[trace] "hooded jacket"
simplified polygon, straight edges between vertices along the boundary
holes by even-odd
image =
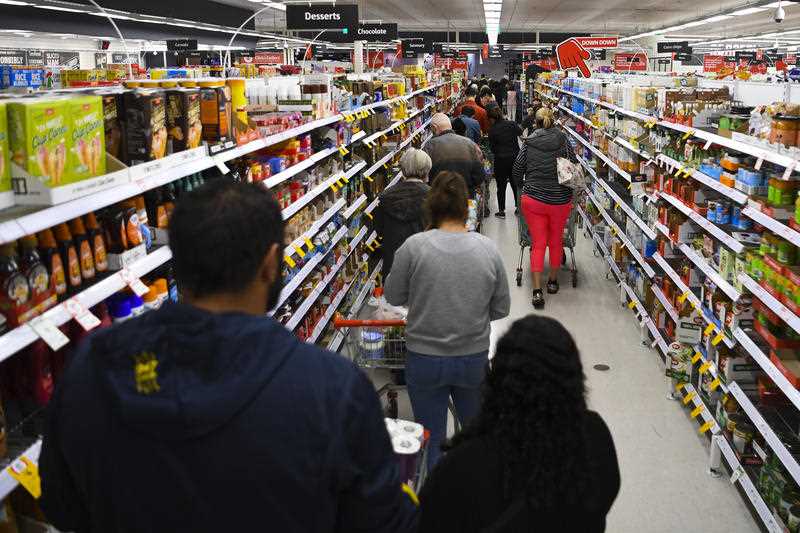
[[[417,181],[402,181],[388,189],[380,195],[380,201],[375,213],[375,231],[382,237],[381,246],[383,263],[382,268],[383,280],[387,277],[393,264],[395,253],[410,236],[425,231],[426,225],[424,214],[423,204],[430,188],[427,184]]]
[[[569,203],[572,199],[572,189],[558,183],[557,158],[565,158],[577,164],[577,159],[569,144],[565,134],[555,127],[537,129],[531,136],[527,137],[516,159],[513,170],[513,178],[518,187],[522,184],[522,193],[540,202],[552,205],[561,205]]]
[[[375,391],[365,375],[344,358],[301,342],[275,320],[238,313],[215,314],[182,304],[167,304],[162,308],[91,336],[75,354],[49,406],[40,464],[43,494],[40,503],[48,519],[60,530],[82,533],[209,533],[270,530],[283,533],[354,532],[412,532],[415,519],[413,506],[401,490],[398,470]]]

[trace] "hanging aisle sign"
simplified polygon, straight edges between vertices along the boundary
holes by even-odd
[[[260,65],[281,64],[284,62],[284,56],[283,52],[279,51],[256,51],[254,58],[254,64]]]
[[[433,53],[433,45],[431,42],[423,40],[403,40],[402,42],[403,58],[416,58],[418,54],[427,53]]]
[[[671,41],[669,42],[661,42],[657,43],[657,53],[685,52],[689,49],[689,45],[688,41]]]
[[[189,39],[177,39],[173,40],[167,40],[166,42],[168,51],[194,51],[198,50],[198,41]]]
[[[616,72],[643,71],[646,71],[648,67],[648,59],[646,54],[640,52],[638,53],[618,53],[614,55],[613,62],[613,67]]]
[[[332,30],[336,29],[341,30],[346,29],[355,33],[359,23],[357,5],[310,5],[286,4],[286,30]]]
[[[372,42],[386,42],[394,40],[398,38],[398,24],[394,23],[382,24],[374,23],[376,24],[369,23],[371,24],[359,24],[357,30],[355,37],[355,40],[362,40]]]

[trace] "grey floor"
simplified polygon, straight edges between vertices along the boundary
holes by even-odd
[[[621,306],[615,283],[606,279],[602,261],[594,256],[588,240],[579,234],[576,256],[579,272],[579,285],[577,289],[570,287],[569,273],[561,273],[561,293],[548,297],[544,313],[561,321],[575,338],[581,352],[586,375],[590,407],[602,415],[613,434],[621,471],[622,489],[608,517],[607,528],[608,533],[664,533],[680,531],[691,533],[731,533],[758,532],[759,528],[737,492],[726,477],[712,478],[708,473],[708,444],[697,432],[698,425],[678,401],[667,400],[663,364],[656,352],[642,345],[636,320],[626,306]],[[482,232],[496,242],[505,259],[512,295],[511,316],[492,324],[493,344],[513,321],[532,312],[528,257],[526,253],[522,288],[515,287],[515,276],[519,253],[516,220],[511,209],[506,220],[489,217]],[[412,417],[407,400],[402,394],[400,401],[400,417]],[[591,369],[598,362],[610,365],[610,371],[601,372]],[[513,198],[509,190],[507,205],[513,205]],[[496,196],[493,192],[492,211],[496,210]],[[376,385],[384,381],[381,376],[375,376]]]

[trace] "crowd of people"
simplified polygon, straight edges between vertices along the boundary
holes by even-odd
[[[551,254],[547,293],[557,293],[563,228],[572,205],[572,190],[557,183],[556,158],[575,158],[549,109],[535,102],[521,122],[504,110],[517,100],[509,80],[493,83],[484,78],[466,88],[463,102],[450,117],[438,112],[430,120],[434,137],[420,150],[409,148],[400,160],[402,180],[381,194],[374,227],[382,237],[384,294],[389,304],[408,307],[406,380],[414,418],[429,430],[428,478],[419,497],[402,484],[378,398],[368,377],[345,358],[302,342],[265,314],[274,307],[280,294],[284,227],[279,206],[264,187],[215,179],[182,198],[171,218],[169,240],[182,300],[89,337],[76,353],[50,404],[40,463],[42,486],[41,505],[49,521],[61,530],[82,533],[273,530],[282,532],[455,533],[553,531],[600,532],[621,484],[613,440],[601,416],[587,408],[581,359],[572,336],[556,320],[532,315],[516,321],[498,343],[493,359],[489,360],[491,322],[510,314],[510,292],[504,261],[492,239],[466,229],[468,200],[494,176],[497,182],[497,217],[504,219],[508,185],[532,233],[533,307],[543,308],[542,275],[546,248]],[[462,430],[447,440],[447,420],[450,398]],[[486,174],[486,159],[492,160],[493,174]]]

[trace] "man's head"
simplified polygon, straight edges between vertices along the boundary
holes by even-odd
[[[284,226],[280,208],[270,192],[261,185],[236,183],[223,178],[216,178],[181,198],[171,217],[169,228],[169,243],[172,251],[174,272],[184,300],[193,305],[213,311],[239,311],[254,314],[264,314],[276,305],[281,289],[281,263],[284,241]]]
[[[432,116],[431,122],[431,126],[432,130],[435,135],[442,134],[440,133],[453,129],[449,118],[443,113],[437,113]]]
[[[481,88],[479,95],[481,105],[485,107],[489,101],[490,101],[494,98],[494,94],[489,86],[485,86]]]
[[[473,99],[477,98],[478,94],[478,89],[476,85],[471,85],[467,88],[466,93],[466,98],[469,99]]]
[[[462,118],[456,117],[452,122],[453,131],[457,134],[462,136],[466,136],[466,125]]]
[[[475,113],[475,111],[473,107],[469,106],[464,106],[463,108],[462,106],[461,114],[466,117],[470,118],[474,117]]]

